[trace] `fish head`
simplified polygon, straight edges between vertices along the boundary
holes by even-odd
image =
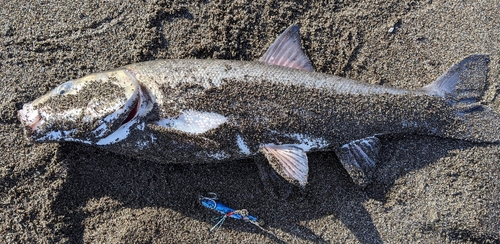
[[[137,113],[137,108],[140,98],[140,87],[134,76],[124,68],[111,71],[93,74],[77,79],[68,81],[58,86],[46,94],[29,103],[24,104],[22,109],[18,111],[18,117],[25,129],[27,138],[35,142],[58,141],[79,141],[91,144],[100,139],[107,136],[124,124],[133,119]]]

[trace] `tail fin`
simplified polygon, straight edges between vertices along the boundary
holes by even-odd
[[[480,142],[500,142],[500,115],[484,105],[480,104],[485,91],[487,87],[487,78],[489,70],[488,66],[489,60],[488,55],[472,55],[467,57],[457,64],[453,65],[450,69],[435,81],[428,85],[420,88],[428,94],[440,96],[446,99],[455,110],[456,114],[456,120],[445,128],[444,127],[443,136],[458,139]]]
[[[471,55],[454,65],[445,73],[432,83],[422,88],[421,89],[431,94],[441,96],[449,100],[454,105],[457,103],[463,103],[467,104],[479,102],[482,97],[487,84],[487,75],[489,71],[488,65],[489,61],[488,55]]]

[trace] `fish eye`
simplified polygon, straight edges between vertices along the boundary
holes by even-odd
[[[55,94],[59,95],[63,95],[72,89],[73,82],[69,81],[58,86],[54,91]]]

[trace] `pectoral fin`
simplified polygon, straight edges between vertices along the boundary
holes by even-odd
[[[344,145],[335,151],[340,161],[351,177],[355,183],[363,187],[367,186],[371,182],[373,175],[374,170],[377,161],[380,145],[379,139],[373,136],[362,139],[353,141]]]
[[[278,145],[269,144],[261,147],[259,151],[266,157],[269,163],[272,167],[278,174],[289,182],[295,185],[299,185],[303,187],[307,184],[308,170],[308,159],[306,154],[304,150],[292,144]]]

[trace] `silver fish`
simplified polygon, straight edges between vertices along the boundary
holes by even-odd
[[[18,111],[19,119],[25,127],[27,137],[34,142],[69,141],[94,145],[117,153],[154,161],[170,163],[216,162],[222,160],[232,160],[264,155],[274,170],[287,181],[299,186],[306,186],[308,174],[308,151],[334,151],[343,165],[356,183],[364,187],[370,183],[377,160],[380,144],[378,136],[386,134],[409,133],[467,140],[477,142],[500,142],[500,116],[480,102],[487,84],[489,55],[471,55],[452,67],[434,82],[419,89],[411,90],[369,84],[336,76],[314,72],[311,63],[301,48],[298,26],[291,26],[280,35],[258,62],[218,60],[159,60],[133,64],[112,70],[93,74],[63,83],[47,94],[25,105]]]

